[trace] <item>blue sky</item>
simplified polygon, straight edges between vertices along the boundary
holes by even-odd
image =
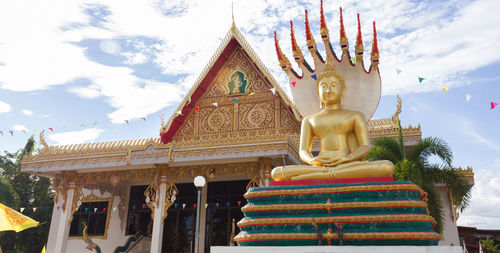
[[[2,1],[0,5],[0,83],[0,150],[14,151],[22,147],[28,137],[45,128],[49,145],[158,137],[161,113],[168,119],[214,53],[231,24],[231,1],[70,1]],[[423,136],[439,136],[450,144],[454,152],[456,166],[472,166],[476,174],[472,205],[459,219],[459,224],[500,229],[500,218],[494,208],[500,205],[500,107],[490,110],[490,102],[500,103],[500,49],[500,19],[496,12],[500,7],[500,2],[493,0],[406,1],[402,0],[325,1],[325,13],[332,43],[339,56],[338,33],[339,7],[343,7],[347,35],[353,53],[356,30],[356,13],[360,12],[365,50],[369,53],[372,38],[371,21],[377,22],[383,95],[375,117],[388,117],[394,113],[397,93],[403,98],[403,112],[400,116],[404,126],[421,124]],[[319,42],[319,1],[250,0],[234,2],[235,22],[254,50],[285,90],[289,91],[285,74],[279,68],[274,49],[272,31],[277,30],[282,50],[292,59],[288,22],[293,19],[297,40],[307,60],[312,61],[307,52],[304,31],[304,9],[308,9],[311,26],[315,39]],[[426,79],[421,83],[417,82],[419,76]],[[471,95],[470,101],[466,102],[466,93]],[[442,91],[443,86],[450,87],[447,92]],[[369,54],[365,53],[367,64]]]

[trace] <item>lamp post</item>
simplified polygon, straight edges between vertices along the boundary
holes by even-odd
[[[196,217],[195,232],[194,253],[198,253],[199,251],[199,241],[200,213],[201,192],[201,190],[204,186],[206,182],[205,178],[202,176],[198,176],[194,178],[194,184],[197,189],[197,200]]]

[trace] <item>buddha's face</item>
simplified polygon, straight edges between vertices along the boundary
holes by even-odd
[[[327,105],[338,104],[341,102],[342,90],[342,85],[339,79],[335,77],[323,77],[319,82],[318,90],[320,98],[323,104]]]

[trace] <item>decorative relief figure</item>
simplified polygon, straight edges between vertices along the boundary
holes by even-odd
[[[245,81],[245,74],[239,71],[235,71],[231,76],[231,80],[228,84],[229,94],[242,94],[246,93],[247,81],[246,79]]]

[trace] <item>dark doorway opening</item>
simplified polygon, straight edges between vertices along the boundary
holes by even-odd
[[[233,219],[237,222],[243,218],[243,214],[241,211],[241,207],[245,205],[246,201],[243,196],[245,193],[249,180],[242,180],[238,181],[208,182],[207,197],[206,224],[205,237],[205,253],[210,253],[210,246],[226,246],[230,245]],[[239,232],[239,228],[235,225],[235,235]]]

